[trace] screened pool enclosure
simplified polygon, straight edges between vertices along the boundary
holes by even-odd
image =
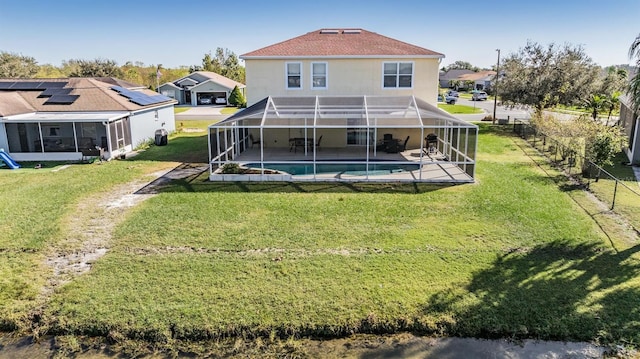
[[[268,97],[224,120],[209,127],[209,145],[210,181],[314,181],[443,182],[465,183],[474,181],[478,127],[460,120],[413,96],[389,97],[376,96],[334,97]]]

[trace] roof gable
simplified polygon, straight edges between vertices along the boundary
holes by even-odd
[[[424,57],[443,58],[443,54],[362,29],[321,29],[241,55],[240,59],[266,58],[315,57],[374,57],[378,56],[415,57]]]
[[[209,81],[211,81],[221,85],[227,88],[232,89],[236,86],[244,89],[245,85],[239,82],[233,80],[217,73],[208,71],[197,71],[173,82],[177,85],[187,80],[193,81],[197,85]]]

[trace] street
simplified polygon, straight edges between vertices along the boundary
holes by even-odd
[[[483,109],[486,112],[478,114],[455,114],[454,116],[466,121],[479,121],[488,115],[493,116],[494,101],[490,99],[483,101],[473,101],[461,98],[459,98],[456,104],[479,108]],[[498,105],[496,109],[496,119],[505,119],[509,118],[512,122],[513,119],[530,119],[530,114],[528,110],[519,108],[510,108],[507,106]]]

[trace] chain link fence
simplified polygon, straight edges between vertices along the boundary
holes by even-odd
[[[599,200],[608,205],[608,208],[625,217],[635,229],[640,229],[640,187],[632,170],[627,178],[618,178],[562,143],[537,131],[530,123],[515,119],[513,123],[513,131],[526,141],[539,152],[545,156],[561,171],[569,175],[572,179],[595,195]]]

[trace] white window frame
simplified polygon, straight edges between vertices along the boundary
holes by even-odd
[[[327,90],[328,88],[328,62],[312,62],[311,64],[310,77],[311,89],[314,90]],[[314,81],[315,74],[314,73],[314,65],[316,65],[317,64],[323,64],[325,67],[324,77],[325,79],[325,86],[315,86]]]
[[[412,61],[389,61],[382,63],[382,84],[381,82],[382,89],[400,90],[405,89],[413,89],[414,85],[415,75],[415,63]],[[400,64],[411,64],[411,86],[407,87],[399,87],[400,79],[401,75],[405,76],[409,74],[400,74]],[[390,76],[385,74],[385,64],[396,64],[397,66],[395,77],[395,86],[391,87],[385,87],[385,76]]]
[[[285,62],[285,88],[288,90],[302,90],[303,88],[303,63],[301,62]],[[300,75],[299,73],[300,82],[300,86],[298,87],[290,87],[289,84],[289,78],[290,74],[288,69],[290,64],[295,64],[299,65],[300,69]]]

